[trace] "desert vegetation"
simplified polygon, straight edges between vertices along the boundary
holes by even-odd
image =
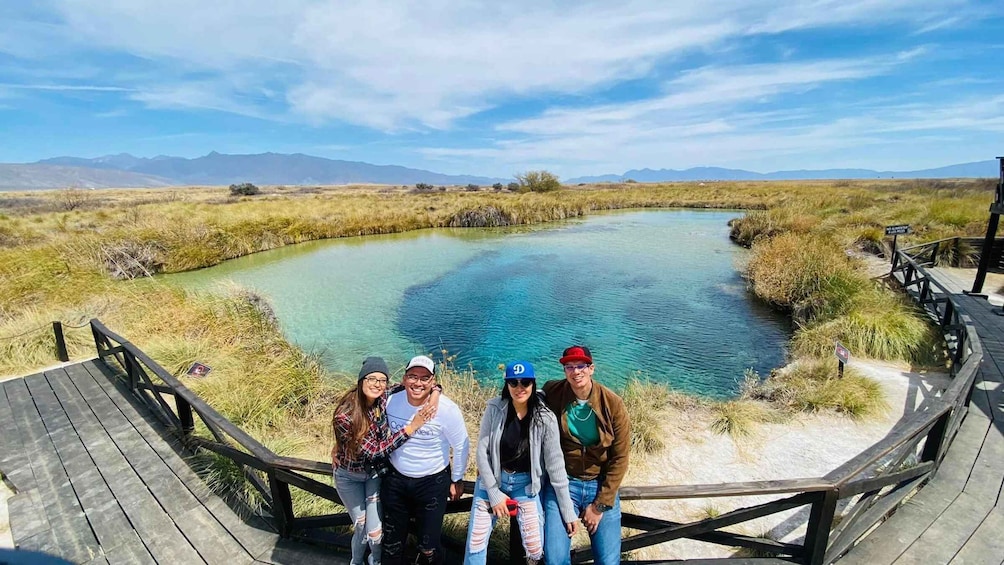
[[[745,182],[589,185],[563,189],[555,178],[527,178],[495,191],[396,187],[262,187],[255,199],[229,197],[216,187],[92,192],[69,208],[65,192],[6,193],[0,200],[0,374],[25,374],[53,362],[50,321],[64,320],[71,357],[82,358],[94,354],[88,331],[81,327],[90,317],[98,317],[178,375],[195,359],[214,367],[210,377],[190,385],[214,407],[278,453],[324,460],[330,446],[329,418],[332,400],[353,380],[327,373],[318,361],[286,342],[262,299],[238,288],[223,296],[207,296],[169,287],[150,275],[196,269],[259,251],[316,239],[399,232],[431,227],[505,226],[541,223],[583,216],[598,210],[677,207],[737,209],[731,237],[752,251],[743,269],[750,288],[761,299],[790,313],[797,325],[790,349],[793,365],[766,377],[746,374],[740,397],[717,405],[649,383],[633,382],[623,392],[634,422],[633,448],[643,453],[663,449],[658,423],[695,409],[714,410],[713,430],[744,438],[758,422],[775,421],[801,411],[832,410],[862,419],[886,409],[876,384],[850,370],[843,379],[836,379],[831,346],[837,338],[859,356],[929,366],[941,362],[938,336],[909,302],[865,273],[861,260],[846,251],[887,252],[881,229],[886,224],[910,223],[915,233],[899,239],[901,245],[958,235],[977,236],[983,231],[994,184],[984,181]],[[482,387],[470,372],[447,365],[446,387],[457,391],[469,423],[476,427],[485,399],[498,391]],[[958,262],[972,250],[954,248],[944,260]],[[560,189],[535,190],[527,187],[553,181]],[[230,474],[211,464],[207,467],[224,481]]]

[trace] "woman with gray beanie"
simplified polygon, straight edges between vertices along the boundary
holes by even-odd
[[[357,385],[343,395],[335,408],[332,421],[335,440],[332,456],[335,487],[353,523],[353,536],[351,542],[351,565],[362,565],[367,545],[370,550],[370,565],[379,565],[381,556],[382,525],[380,515],[380,477],[386,468],[388,455],[405,442],[434,415],[439,393],[435,392],[428,405],[421,409],[405,427],[395,433],[391,433],[386,419],[386,406],[389,371],[385,361],[379,357],[369,357],[364,360],[358,376]]]

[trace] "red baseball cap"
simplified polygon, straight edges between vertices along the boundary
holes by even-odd
[[[563,365],[570,362],[582,362],[592,364],[593,362],[590,350],[584,346],[579,346],[575,345],[565,349],[562,357],[558,360]]]

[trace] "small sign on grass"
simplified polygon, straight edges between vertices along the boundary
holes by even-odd
[[[186,375],[193,377],[199,378],[207,376],[211,369],[208,365],[198,362],[193,362],[187,371]]]
[[[903,235],[913,233],[909,224],[901,224],[899,225],[893,225],[885,227],[885,236],[894,235]]]
[[[835,346],[834,353],[838,360],[838,376],[842,379],[844,372],[844,365],[849,361],[850,355],[849,350],[838,341],[836,341]]]

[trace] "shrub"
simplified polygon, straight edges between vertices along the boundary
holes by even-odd
[[[82,190],[75,188],[69,188],[64,190],[59,191],[56,197],[59,207],[66,211],[70,211],[83,207],[91,198],[91,194]]]
[[[518,191],[520,188],[520,184],[516,182],[510,182],[507,186],[507,190],[514,192]]]
[[[557,190],[561,188],[561,184],[557,175],[545,170],[538,171],[529,171],[515,175],[521,190],[532,192],[549,192]]]
[[[804,360],[775,373],[757,388],[756,398],[767,400],[794,410],[805,411],[833,410],[859,419],[884,413],[889,409],[884,392],[878,382],[861,375],[851,367],[847,367],[843,378],[837,378],[837,362],[831,358]]]
[[[239,184],[231,184],[229,187],[230,194],[233,196],[250,196],[259,194],[260,190],[257,186],[251,183],[243,183]]]
[[[503,190],[504,186],[502,183],[497,182],[492,185],[492,187],[495,191],[499,191]]]
[[[857,271],[839,245],[824,237],[803,236],[792,233],[786,233],[755,244],[745,273],[754,292],[763,299],[782,308],[799,310],[801,319],[808,320],[822,313],[831,315],[845,308],[848,299],[871,284],[865,275]]]
[[[433,185],[426,183],[416,183],[415,188],[419,191],[430,191],[434,189]]]
[[[470,183],[464,188],[468,191],[472,192],[480,190],[480,186],[476,184]]]

